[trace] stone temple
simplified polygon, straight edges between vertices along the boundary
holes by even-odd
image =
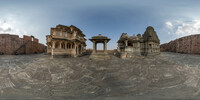
[[[61,25],[57,25],[56,28],[51,28],[51,30],[50,35],[48,35],[46,36],[47,46],[47,53],[53,55],[51,56],[58,55],[68,55],[74,57],[76,57],[82,55],[86,52],[86,39],[84,38],[85,36],[80,29],[72,25],[68,27],[69,26]]]
[[[151,55],[155,55],[160,54],[160,41],[158,37],[156,32],[155,32],[153,27],[150,26],[146,28],[146,30],[143,35],[139,34],[136,35],[138,36],[130,36],[126,34],[128,33],[122,33],[121,37],[120,38],[117,43],[118,43],[117,51],[117,55],[121,57],[122,58],[130,58],[135,56],[139,56],[143,55],[144,56]]]

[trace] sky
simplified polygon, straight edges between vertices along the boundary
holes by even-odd
[[[156,31],[161,43],[166,43],[177,38],[189,35],[196,34],[200,34],[200,0],[0,0],[0,34],[6,33],[19,35],[21,37],[24,35],[32,35],[38,38],[41,43],[46,44],[46,35],[50,35],[50,28],[55,27],[59,24],[67,25],[68,26],[73,25],[81,29],[86,36],[87,42],[87,48],[92,48],[92,43],[88,39],[96,35],[101,34],[110,38],[112,38],[108,44],[108,49],[117,49],[117,42],[123,32],[129,35],[137,35],[138,33],[143,34],[148,26],[153,26],[155,31]]]

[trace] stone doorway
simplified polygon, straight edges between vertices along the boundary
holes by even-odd
[[[82,48],[80,44],[78,47],[79,48],[78,53],[78,54],[82,54],[81,53]]]
[[[96,49],[97,47],[96,52],[104,52],[105,48],[104,47],[104,43],[97,43],[97,45]]]

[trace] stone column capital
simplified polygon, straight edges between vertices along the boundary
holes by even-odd
[[[104,39],[104,43],[107,43],[109,41],[105,40]]]
[[[92,42],[95,43],[97,42],[93,40]]]

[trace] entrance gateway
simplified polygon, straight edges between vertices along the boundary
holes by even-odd
[[[107,44],[111,39],[105,36],[102,36],[100,33],[98,36],[94,36],[90,39],[89,39],[92,43],[93,41],[93,51],[91,55],[90,54],[90,59],[95,60],[105,60],[110,59],[110,57],[107,52]],[[97,52],[97,43],[103,43],[103,52]]]

